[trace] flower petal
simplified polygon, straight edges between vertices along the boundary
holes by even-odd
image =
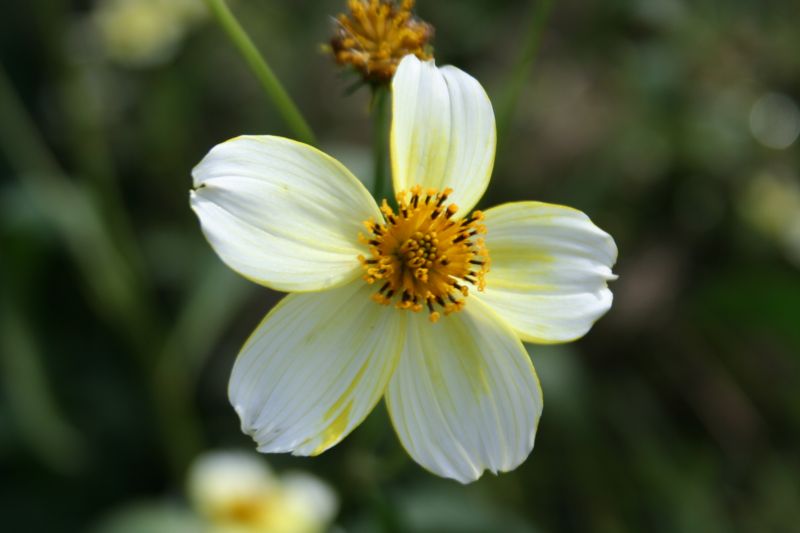
[[[196,510],[207,516],[225,516],[226,512],[241,502],[251,500],[253,496],[277,489],[279,482],[263,459],[253,452],[216,451],[204,453],[195,460],[188,474],[188,494]]]
[[[326,531],[326,527],[335,516],[339,506],[337,495],[329,485],[308,473],[296,471],[287,473],[281,477],[286,508],[295,511],[293,518],[295,522],[290,531],[307,532],[317,532]]]
[[[434,473],[464,483],[477,480],[485,469],[495,472],[513,470],[528,456],[533,446],[536,429],[542,408],[542,394],[533,366],[523,346],[511,329],[480,301],[471,299],[463,310],[442,318],[438,323],[432,325],[424,314],[411,314],[408,319],[406,343],[400,361],[386,393],[387,404],[396,432],[407,451],[417,462]]]
[[[372,217],[379,220],[380,214],[374,201],[362,184],[339,162],[314,148],[285,138],[266,136],[241,136],[214,147],[193,171],[195,189],[191,193],[191,205],[199,218],[205,235],[221,259],[234,270],[258,283],[281,291],[303,291],[320,290],[345,283],[358,275],[360,268],[357,256],[367,251],[358,241],[359,231],[363,231],[362,221]]]
[[[485,213],[486,243],[491,259],[491,270],[486,276],[486,291],[471,293],[488,304],[513,327],[524,341],[543,343],[567,342],[583,336],[611,306],[613,296],[606,283],[616,278],[611,269],[617,259],[617,248],[611,236],[593,224],[583,212],[567,207],[537,202],[513,202],[489,209]]]
[[[454,191],[450,198],[460,208],[455,216],[460,216],[470,211],[478,202],[488,185],[494,162],[496,140],[495,119],[489,98],[477,80],[460,70],[451,66],[437,68],[433,60],[423,62],[410,54],[401,61],[392,83],[393,98],[391,148],[394,187],[396,191],[408,189],[417,184],[438,189],[452,187]]]
[[[363,420],[383,394],[401,350],[404,316],[395,309],[378,305],[369,298],[376,288],[359,280],[342,287],[319,293],[293,294],[286,297],[270,312],[247,341],[235,363],[229,386],[229,398],[241,420],[242,430],[253,438],[262,452],[292,452],[296,455],[316,455],[336,444]]]

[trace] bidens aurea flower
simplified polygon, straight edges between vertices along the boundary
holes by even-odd
[[[202,533],[321,533],[328,530],[338,506],[337,498],[329,486],[319,479],[306,473],[290,472],[278,477],[259,456],[234,451],[219,451],[202,454],[193,464],[188,475],[188,493],[193,506],[206,523]]]
[[[259,451],[314,455],[329,449],[352,431],[384,396],[396,432],[409,454],[428,471],[466,483],[479,478],[483,471],[512,471],[531,452],[543,400],[536,373],[521,341],[548,343],[569,341],[584,335],[612,303],[608,286],[617,252],[613,239],[576,209],[537,202],[516,202],[469,214],[488,186],[495,153],[495,123],[491,104],[479,83],[461,70],[408,56],[401,63],[392,84],[391,160],[399,208],[379,207],[361,183],[339,162],[307,145],[276,137],[239,137],[215,147],[195,169],[191,203],[213,248],[230,267],[252,280],[277,290],[292,292],[269,313],[242,348],[232,371],[228,394],[246,432],[256,441]]]

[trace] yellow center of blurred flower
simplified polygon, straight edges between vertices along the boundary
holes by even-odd
[[[268,498],[254,496],[250,498],[240,498],[230,502],[223,508],[219,512],[219,516],[215,517],[217,522],[222,523],[231,523],[243,525],[256,525],[262,523],[271,511]]]
[[[338,26],[335,36],[331,41],[331,47],[337,63],[344,65],[352,65],[361,72],[368,81],[377,82],[388,82],[394,74],[399,62],[405,55],[413,54],[422,60],[427,60],[432,58],[427,46],[433,35],[432,26],[414,17],[411,11],[414,5],[414,0],[404,0],[399,4],[390,0],[348,0],[350,15],[341,14],[336,18]]]
[[[439,192],[432,188],[424,192],[420,186],[416,186],[409,192],[403,191],[397,194],[398,209],[396,213],[384,200],[381,210],[384,217],[383,225],[371,219],[364,223],[371,233],[368,237],[361,235],[362,241],[370,246],[371,257],[358,256],[365,270],[364,280],[371,284],[381,280],[381,287],[373,297],[376,302],[387,305],[394,301],[397,308],[418,312],[427,307],[432,323],[440,318],[439,308],[447,315],[462,308],[468,295],[467,281],[483,291],[485,284],[484,277],[489,269],[489,255],[483,240],[476,236],[486,232],[481,211],[476,211],[469,217],[459,220],[452,219],[458,209],[455,204],[444,205],[452,189]]]

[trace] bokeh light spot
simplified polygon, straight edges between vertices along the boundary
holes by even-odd
[[[785,95],[777,93],[766,93],[757,100],[750,110],[750,129],[756,140],[766,147],[776,149],[786,149],[795,141],[800,133],[800,112],[796,103],[790,98]]]

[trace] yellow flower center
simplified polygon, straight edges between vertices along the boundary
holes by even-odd
[[[244,525],[255,525],[263,521],[264,517],[268,512],[267,499],[254,496],[249,498],[242,497],[230,502],[223,508],[219,509],[214,518],[219,523],[232,523]]]
[[[331,41],[331,46],[336,62],[343,65],[350,64],[360,71],[369,82],[388,82],[392,77],[399,62],[405,55],[413,54],[422,60],[430,59],[431,55],[427,49],[427,45],[433,34],[432,26],[414,17],[411,11],[414,5],[414,0],[404,0],[399,4],[389,0],[348,0],[350,15],[340,14],[336,19],[338,26],[335,36]]]
[[[361,240],[370,247],[371,258],[359,257],[365,271],[364,280],[371,284],[381,281],[381,287],[372,299],[386,306],[395,301],[396,308],[419,312],[427,307],[432,323],[440,319],[440,308],[445,315],[463,308],[468,292],[467,282],[482,291],[485,285],[484,277],[489,269],[489,254],[480,235],[486,232],[486,227],[479,222],[484,218],[480,211],[473,212],[471,216],[458,220],[453,218],[458,209],[455,204],[445,205],[451,189],[439,192],[433,188],[423,192],[421,186],[414,186],[409,192],[403,191],[397,194],[398,209],[396,213],[384,199],[381,209],[384,219],[382,224],[371,219],[364,222],[371,235],[360,235]]]

